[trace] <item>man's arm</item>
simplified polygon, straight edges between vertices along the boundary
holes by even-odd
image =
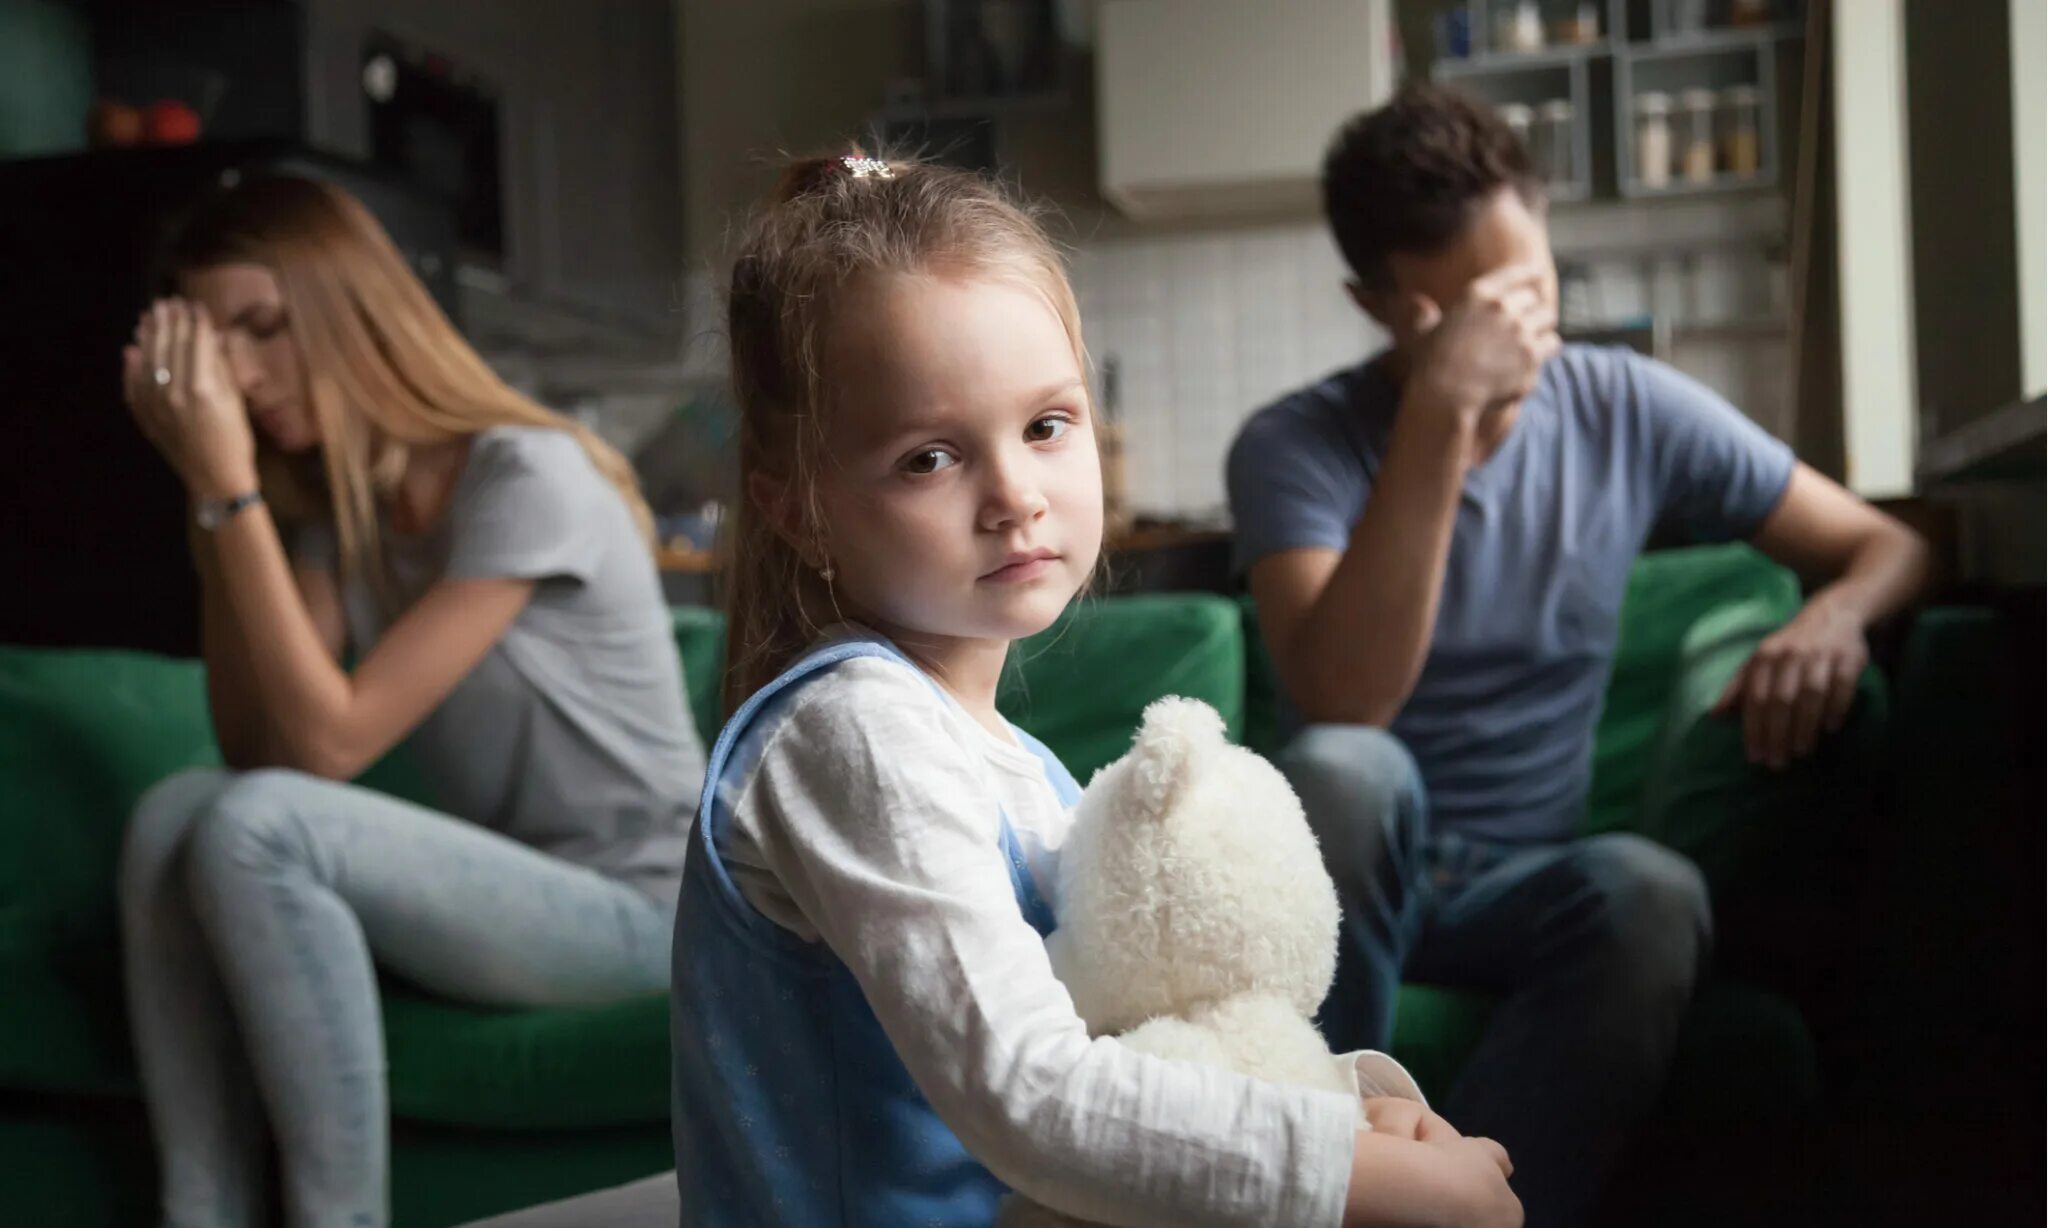
[[[1869,627],[1913,601],[1927,587],[1933,567],[1930,549],[1916,532],[1802,463],[1796,465],[1784,495],[1752,539],[1757,549],[1810,580],[1826,580],[1789,624],[1764,640],[1726,688],[1715,708],[1717,714],[1741,711],[1749,758],[1777,770],[1813,751],[1822,732],[1838,731],[1847,717],[1868,655],[1865,634]]]
[[[1554,308],[1542,294],[1543,269],[1513,265],[1476,280],[1447,314],[1425,299],[1412,302],[1417,331],[1428,334],[1403,390],[1388,448],[1359,522],[1342,552],[1324,547],[1281,550],[1255,561],[1247,575],[1270,655],[1294,704],[1308,721],[1386,726],[1405,704],[1427,658],[1460,493],[1488,416],[1509,410],[1533,387],[1542,365],[1558,350]]]
[[[1309,547],[1269,555],[1253,565],[1247,576],[1270,653],[1289,696],[1308,722],[1388,726],[1411,692],[1427,656],[1473,428],[1462,415],[1438,412],[1406,395],[1379,478],[1344,551]]]

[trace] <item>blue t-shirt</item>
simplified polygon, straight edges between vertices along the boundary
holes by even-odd
[[[1467,475],[1453,531],[1434,631],[1423,671],[1391,728],[1419,762],[1436,824],[1479,838],[1526,843],[1569,837],[1580,819],[1590,771],[1592,735],[1608,678],[1627,576],[1649,533],[1661,523],[1699,542],[1748,538],[1776,506],[1794,470],[1793,453],[1713,392],[1671,368],[1624,349],[1571,345],[1547,365],[1498,452]],[[1250,418],[1231,449],[1227,470],[1239,571],[1274,552],[1306,547],[1344,549],[1365,505],[1389,439],[1399,394],[1375,358],[1285,398]]]

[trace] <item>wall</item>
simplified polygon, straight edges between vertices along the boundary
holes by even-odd
[[[1092,355],[1099,371],[1114,362],[1120,394],[1113,409],[1126,429],[1126,477],[1133,510],[1203,519],[1221,518],[1225,499],[1221,468],[1227,446],[1248,412],[1340,365],[1355,362],[1380,342],[1380,332],[1353,306],[1341,287],[1347,273],[1322,223],[1308,220],[1211,232],[1100,239],[1083,245],[1074,253],[1073,278]]]
[[[752,207],[772,188],[782,155],[815,152],[854,136],[883,99],[890,80],[919,72],[920,5],[898,0],[674,0],[682,174],[684,368],[699,379],[717,379],[725,364],[720,298],[721,260]]]
[[[812,152],[853,135],[882,101],[888,81],[919,72],[920,6],[900,0],[679,0],[680,88],[686,174],[683,196],[688,258],[706,264],[721,250],[729,228],[772,187],[779,154]]]
[[[2013,147],[2016,172],[2014,185],[2020,288],[2019,301],[2023,396],[2040,396],[2048,385],[2048,305],[2044,305],[2044,284],[2048,284],[2048,246],[2044,246],[2044,226],[2048,226],[2048,190],[2044,190],[2044,159],[2048,159],[2048,115],[2044,115],[2044,99],[2048,99],[2048,73],[2043,70],[2048,51],[2048,5],[2042,0],[2010,0],[2010,27]]]
[[[1867,497],[1899,496],[1912,492],[1918,400],[1913,327],[1912,242],[1905,99],[1904,0],[1867,0],[1832,5],[1834,112],[1836,124],[1837,219],[1842,385],[1848,486]]]

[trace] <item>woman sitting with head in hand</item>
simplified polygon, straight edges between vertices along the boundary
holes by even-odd
[[[627,461],[587,430],[508,388],[458,335],[365,207],[336,187],[302,178],[245,179],[199,208],[169,244],[167,296],[143,311],[121,370],[133,416],[190,491],[211,716],[227,768],[191,770],[160,783],[139,802],[124,846],[121,893],[130,1016],[163,1175],[164,1222],[210,1228],[261,1221],[273,1136],[290,1223],[381,1225],[387,1221],[387,1105],[376,968],[461,1002],[510,1006],[602,1002],[666,986],[674,900],[704,765],[650,548],[650,519]],[[429,809],[347,783],[403,740],[442,809]]]

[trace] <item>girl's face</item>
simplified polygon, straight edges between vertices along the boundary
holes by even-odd
[[[902,641],[1011,641],[1047,628],[1088,579],[1103,537],[1101,476],[1085,380],[1062,322],[1049,299],[1026,284],[984,277],[891,275],[853,287],[824,340],[822,363],[834,396],[817,484],[826,552],[842,607]]]
[[[289,309],[276,276],[265,265],[237,263],[192,270],[180,276],[181,294],[205,307],[220,334],[225,362],[232,382],[242,395],[251,423],[281,451],[294,454],[319,444],[321,435],[310,405],[304,363],[289,327]]]

